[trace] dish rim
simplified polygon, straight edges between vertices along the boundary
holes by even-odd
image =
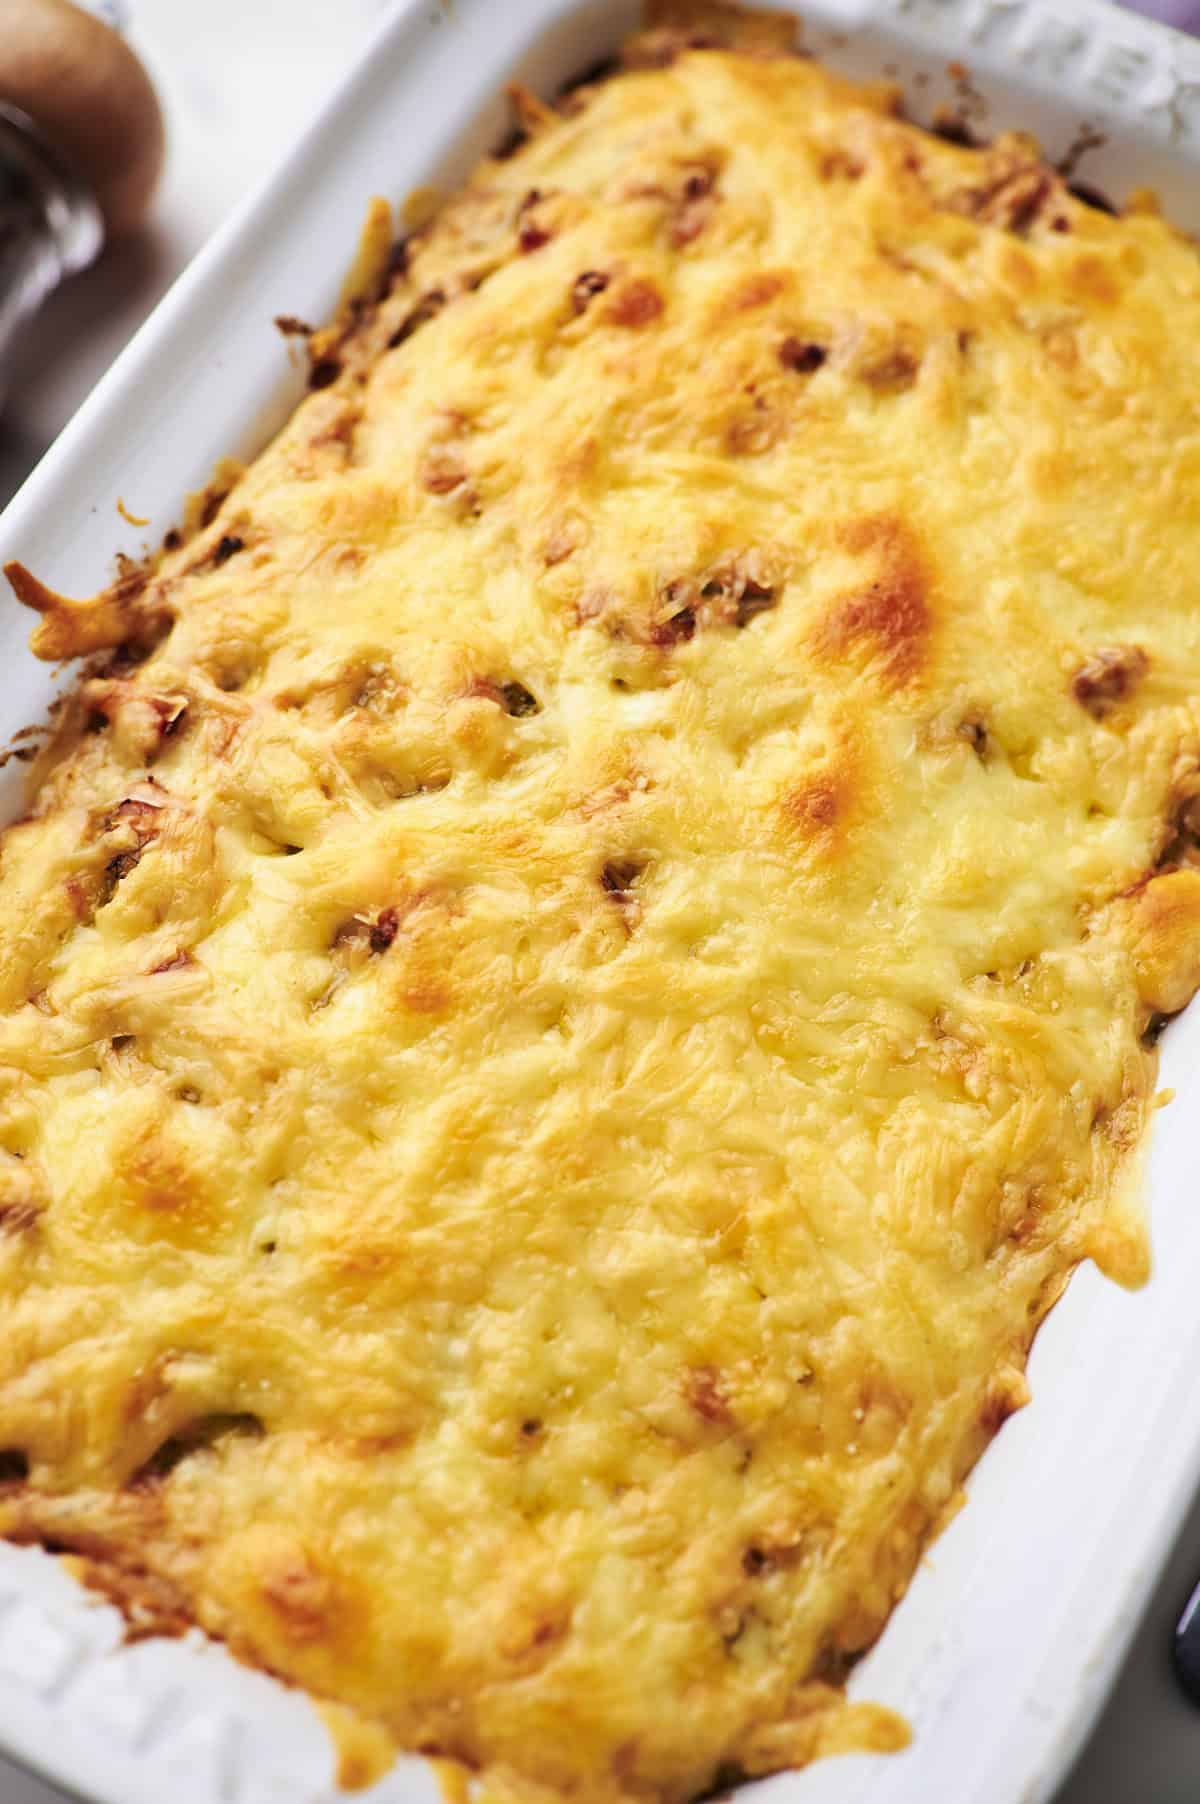
[[[390,70],[396,81],[409,39],[478,29],[489,0],[455,0],[451,11],[429,0],[397,0],[286,158],[249,194],[172,287],[0,517],[0,557],[19,556],[54,584],[77,589],[89,566],[95,582],[98,544],[138,554],[137,532],[111,514],[99,521],[98,469],[119,471],[128,460],[121,434],[138,418],[147,393],[163,390],[170,361],[182,357],[185,379],[194,381],[199,359],[220,349],[224,300],[231,286],[270,292],[269,247],[327,144],[354,136],[356,116]],[[918,60],[957,54],[976,71],[1007,46],[1012,82],[1067,119],[1106,110],[1118,129],[1195,175],[1200,169],[1200,103],[1193,117],[1167,90],[1200,98],[1200,45],[1165,26],[1122,11],[1103,0],[825,0],[818,7],[781,6],[821,20],[814,32],[909,45]],[[134,1735],[132,1777],[115,1759],[90,1787],[79,1779],[95,1752],[68,1750],[68,1718],[86,1668],[115,1667],[176,1666],[186,1647],[134,1650],[111,1659],[103,1652],[116,1631],[109,1612],[63,1590],[65,1581],[42,1556],[0,1550],[0,1672],[13,1669],[13,1621],[39,1619],[78,1651],[65,1655],[64,1680],[48,1689],[49,1715],[31,1735],[26,1701],[18,1691],[0,1692],[0,1743],[8,1754],[59,1785],[75,1785],[77,1798],[134,1804],[159,1798],[188,1741],[182,1728]],[[1200,1480],[1200,1410],[1173,1412],[1191,1425],[1186,1452],[1159,1461],[1169,1480],[1150,1506],[1155,1528],[1141,1535],[1142,1556],[1128,1564],[1108,1611],[1092,1613],[1091,1653],[1047,1714],[1022,1772],[967,1774],[959,1804],[1010,1804],[1019,1778],[1023,1804],[1045,1800],[1080,1748],[1136,1626],[1153,1578]],[[299,1698],[288,1697],[287,1729],[306,1749],[303,1773],[284,1778],[262,1766],[220,1725],[238,1721],[229,1686],[258,1700],[247,1721],[274,1719],[261,1690],[271,1682],[230,1665],[223,1685],[212,1671],[215,1656],[206,1648],[195,1656],[211,1670],[196,1682],[210,1701],[200,1713],[200,1738],[226,1750],[214,1757],[212,1786],[175,1795],[250,1804],[260,1798],[326,1797],[319,1736],[301,1733]],[[824,1799],[893,1804],[911,1796],[940,1795],[907,1755],[887,1763],[854,1757],[760,1782],[760,1788],[792,1788],[797,1804],[824,1804]],[[231,436],[247,452],[282,421],[300,389],[299,375],[285,368],[276,341],[264,332],[249,403]],[[230,437],[223,419],[183,451],[163,445],[172,475],[160,478],[149,509],[139,488],[135,512],[149,512],[160,537],[185,487],[200,488]],[[1088,1302],[1105,1314],[1090,1273],[1080,1273],[1039,1337],[1030,1368],[1036,1391],[1054,1392],[1053,1361],[1066,1358]],[[593,0],[508,0],[504,28],[527,38],[570,17],[604,15],[613,39],[636,8]],[[1,686],[0,711],[21,691],[20,715],[43,708],[53,691],[51,678],[16,649],[26,625],[15,609],[1,627],[17,676]],[[968,1489],[995,1492],[1029,1440],[1029,1418],[1016,1418],[989,1453]],[[1177,1066],[1200,1101],[1200,1012],[1195,1010],[1169,1034],[1166,1063],[1178,1086]],[[899,1660],[886,1658],[905,1600],[879,1646],[857,1672],[853,1690],[881,1695],[880,1684],[902,1683]],[[933,1566],[950,1575],[940,1588],[958,1601],[954,1576],[978,1583],[957,1522],[933,1553]],[[425,1766],[407,1760],[378,1790],[379,1799],[434,1795]],[[351,232],[315,299],[305,317],[328,315],[353,245]],[[474,79],[475,105],[443,139],[489,135],[473,115],[495,116],[483,98],[491,84]],[[971,1636],[948,1625],[936,1662],[939,1673],[971,1654]],[[77,546],[63,547],[52,525],[64,512],[88,522]],[[917,1700],[918,1723],[932,1725],[954,1688],[935,1696],[936,1684]],[[1162,1144],[1155,1146],[1153,1188],[1168,1194],[1176,1178],[1161,1175]],[[1071,32],[1079,39],[1076,77],[1061,73]],[[1037,1667],[1046,1670],[1066,1636],[1060,1628]],[[128,1679],[134,1713],[141,1677]],[[965,1760],[971,1766],[970,1735],[960,1734]],[[11,770],[0,803],[16,794]],[[1165,1136],[1169,1164],[1176,1136]],[[962,1521],[978,1516],[977,1498]]]

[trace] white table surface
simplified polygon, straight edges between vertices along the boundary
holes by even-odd
[[[156,78],[169,121],[169,161],[148,233],[55,295],[24,339],[0,424],[0,502],[7,499],[174,277],[233,205],[274,163],[380,15],[387,0],[337,0],[335,5],[296,4],[296,0],[127,0],[132,16],[130,36]],[[1170,1628],[1200,1570],[1200,1499],[1150,1605],[1142,1630],[1101,1723],[1055,1804],[1200,1804],[1200,1711],[1184,1702],[1171,1683],[1167,1653]],[[63,1804],[62,1793],[0,1761],[0,1804]],[[913,1804],[954,1804],[953,1800],[921,1800]]]

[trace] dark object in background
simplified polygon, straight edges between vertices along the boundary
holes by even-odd
[[[1200,1584],[1196,1585],[1175,1627],[1172,1642],[1172,1662],[1177,1680],[1182,1690],[1193,1704],[1200,1706]]]
[[[67,0],[0,0],[0,362],[8,355],[17,326],[64,277],[90,264],[106,240],[136,228],[145,213],[161,169],[164,141],[162,118],[155,92],[140,62],[112,27]]]

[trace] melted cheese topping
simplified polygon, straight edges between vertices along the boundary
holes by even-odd
[[[32,813],[5,833],[0,868],[0,1527],[75,1552],[143,1632],[197,1622],[245,1657],[486,1778],[494,1795],[674,1799],[840,1747],[897,1745],[903,1725],[841,1694],[989,1436],[1021,1401],[1029,1341],[1075,1264],[1089,1255],[1127,1283],[1145,1274],[1144,1229],[1128,1198],[1154,1074],[1146,1027],[1186,1002],[1200,974],[1200,614],[1193,602],[1200,547],[1200,265],[1192,248],[1149,213],[1113,219],[1076,201],[1023,138],[965,150],[900,122],[889,90],[850,87],[808,60],[643,38],[625,72],[553,110],[524,98],[529,141],[491,162],[411,245],[383,301],[318,340],[317,391],[188,541],[84,604],[12,571],[46,656],[102,648],[41,761]]]

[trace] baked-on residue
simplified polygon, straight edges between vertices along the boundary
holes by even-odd
[[[780,26],[693,8],[634,40],[623,70],[551,106],[519,95],[526,141],[486,164],[394,262],[386,295],[315,338],[312,393],[273,445],[152,565],[77,603],[12,568],[43,655],[93,657],[39,764],[31,811],[0,844],[0,1530],[72,1553],[143,1634],[197,1622],[243,1656],[478,1774],[495,1797],[678,1800],[839,1747],[898,1745],[902,1723],[841,1693],[990,1436],[1022,1401],[1030,1338],[1080,1259],[1136,1283],[1147,1267],[1135,1172],[1154,1088],[1154,1033],[1200,978],[1200,426],[1200,262],[1150,210],[1113,218],[1075,198],[1024,137],[969,149],[903,123],[890,88],[852,86],[786,49]]]

